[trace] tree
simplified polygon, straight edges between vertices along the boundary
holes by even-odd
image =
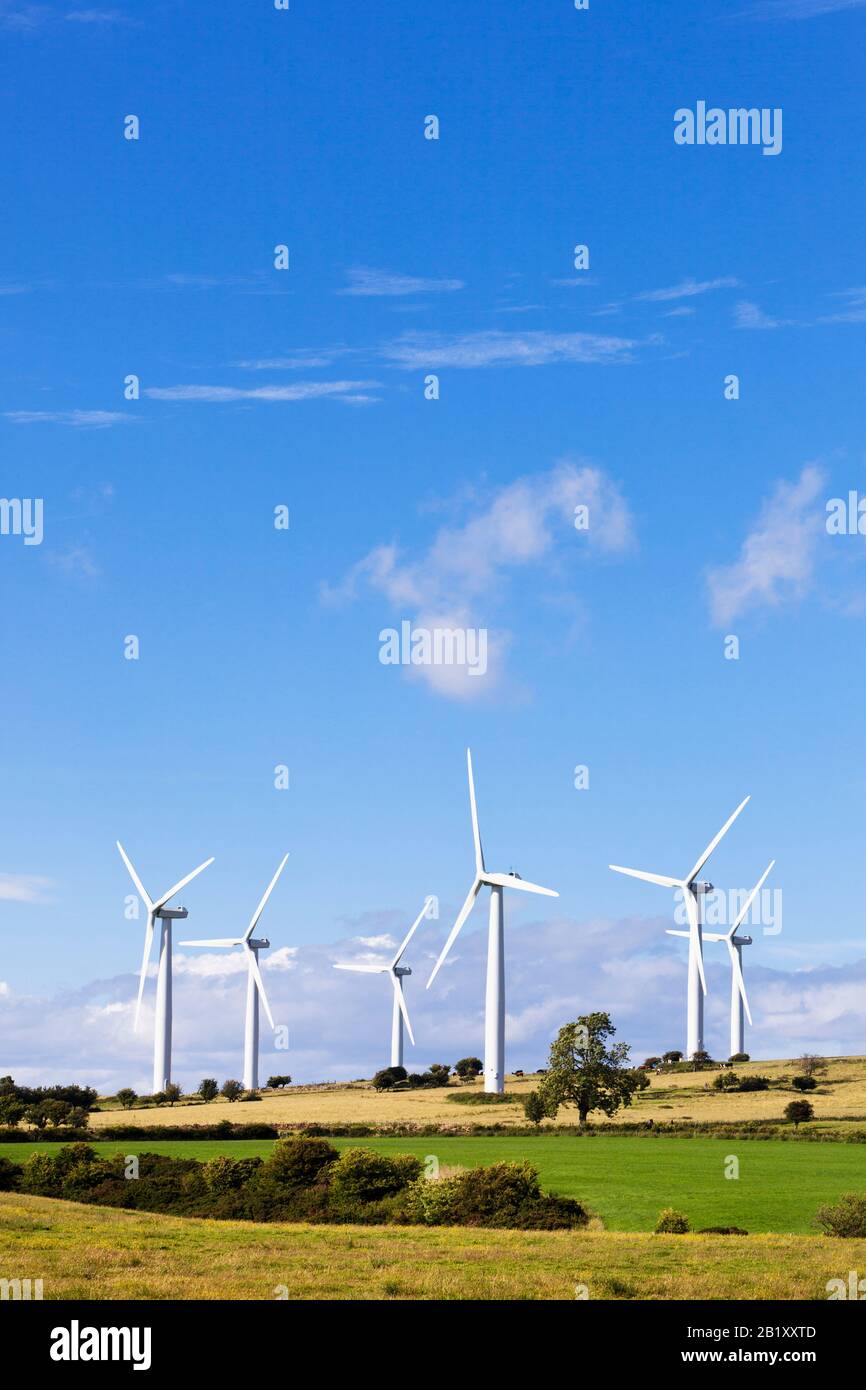
[[[798,1061],[800,1073],[810,1077],[816,1074],[827,1070],[827,1062],[823,1057],[810,1054],[804,1054]]]
[[[41,1102],[27,1107],[25,1114],[26,1121],[38,1130],[46,1128],[50,1121],[50,1116],[45,1107],[46,1102]]]
[[[817,1082],[814,1076],[804,1075],[793,1076],[791,1084],[793,1088],[801,1092],[811,1091],[816,1088]]]
[[[276,1075],[268,1078],[267,1087],[270,1089],[281,1089],[290,1085],[292,1078],[288,1075]]]
[[[137,1094],[132,1088],[122,1088],[116,1093],[116,1098],[124,1109],[131,1109],[138,1098]]]
[[[629,1067],[629,1046],[624,1043],[607,1044],[616,1031],[608,1013],[594,1012],[564,1026],[551,1046],[547,1073],[540,1089],[549,1115],[554,1117],[560,1105],[573,1104],[577,1108],[581,1125],[585,1124],[590,1111],[598,1109],[610,1117],[622,1106],[630,1105],[636,1086],[635,1074]]]
[[[170,1083],[166,1085],[164,1094],[166,1100],[171,1107],[176,1102],[182,1098],[182,1089],[177,1083]]]
[[[682,1052],[677,1050],[671,1050],[663,1054],[663,1062],[670,1064],[680,1062],[683,1056]]]
[[[710,1054],[704,1050],[697,1050],[692,1055],[691,1060],[694,1071],[699,1071],[704,1069],[712,1060]]]
[[[201,1081],[197,1092],[204,1102],[214,1101],[219,1091],[219,1088],[216,1079],[210,1078],[206,1078]]]
[[[730,1056],[728,1060],[730,1064],[739,1064],[747,1062],[750,1060],[750,1055],[743,1052],[738,1052]]]
[[[655,1069],[658,1066],[662,1059],[656,1056],[652,1056],[645,1059],[644,1063],[642,1064],[644,1069],[649,1070]]]
[[[482,1061],[477,1057],[466,1057],[459,1060],[455,1065],[454,1070],[461,1081],[469,1081],[479,1076],[483,1069]]]
[[[397,1082],[407,1080],[407,1070],[401,1066],[395,1066],[382,1069],[374,1075],[372,1084],[377,1091],[391,1089]]]
[[[548,1116],[549,1112],[547,1102],[537,1089],[523,1097],[523,1106],[526,1119],[538,1128],[542,1120]]]
[[[448,1086],[451,1070],[450,1065],[442,1064],[431,1064],[425,1076],[426,1084],[432,1086]]]
[[[793,1100],[785,1107],[784,1116],[787,1121],[793,1123],[796,1130],[801,1122],[806,1122],[814,1118],[814,1110],[809,1100]]]
[[[224,1083],[221,1089],[221,1095],[230,1102],[235,1102],[243,1092],[243,1086],[239,1081],[232,1079],[227,1079]]]
[[[15,1094],[8,1094],[0,1090],[0,1126],[8,1126],[14,1129],[24,1117],[27,1108],[25,1104],[16,1098]]]

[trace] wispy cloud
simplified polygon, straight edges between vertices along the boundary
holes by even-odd
[[[768,315],[758,306],[751,302],[741,301],[734,308],[734,324],[736,328],[758,330],[771,330],[789,326],[795,326],[795,320],[775,318]]]
[[[94,410],[72,410],[68,411],[4,411],[5,418],[16,424],[22,425],[50,423],[80,428],[107,428],[115,425],[135,423],[135,417],[129,414],[118,412]]]
[[[866,287],[859,287],[840,292],[837,297],[846,301],[846,307],[833,314],[822,316],[819,321],[825,323],[839,323],[843,322],[856,323],[866,322]]]
[[[65,15],[66,20],[86,24],[128,24],[132,22],[129,17],[116,10],[84,9],[71,11]]]
[[[737,287],[740,282],[734,277],[723,277],[705,281],[699,281],[689,278],[674,286],[640,293],[635,296],[637,301],[664,302],[699,296],[717,290]]]
[[[51,9],[45,6],[16,3],[16,0],[0,0],[0,28],[21,32],[33,32],[39,29],[52,15]]]
[[[474,368],[505,366],[536,366],[560,363],[610,363],[629,360],[638,343],[634,340],[580,332],[556,333],[533,331],[518,333],[491,330],[468,333],[453,337],[436,334],[405,334],[382,347],[383,357],[399,366],[412,369],[445,367]]]
[[[41,876],[22,874],[0,873],[0,901],[27,903],[43,903],[49,900],[46,895],[52,880]]]
[[[484,506],[465,498],[464,509],[472,513],[466,522],[442,526],[420,555],[409,555],[394,542],[377,546],[353,566],[338,586],[322,586],[322,601],[333,603],[358,599],[365,591],[385,598],[390,614],[427,630],[479,628],[488,630],[488,671],[482,679],[472,678],[463,667],[430,664],[406,667],[407,675],[426,681],[438,694],[464,699],[489,694],[503,679],[506,650],[514,643],[513,634],[504,627],[490,628],[490,618],[506,601],[512,574],[534,568],[550,575],[568,554],[587,552],[611,558],[623,554],[634,542],[631,511],[615,484],[597,467],[565,461],[548,471],[524,477],[492,492]],[[589,508],[590,528],[579,533],[574,528],[575,507],[582,504]]]
[[[144,394],[155,400],[207,403],[227,403],[243,401],[289,402],[328,397],[356,402],[373,398],[365,395],[370,389],[378,387],[379,382],[344,380],[320,382],[302,382],[290,385],[271,385],[254,388],[244,388],[210,385],[182,385],[146,388]]]
[[[738,559],[731,564],[713,569],[708,576],[712,617],[715,624],[724,626],[753,608],[777,608],[784,600],[803,596],[814,574],[817,543],[823,533],[825,518],[824,509],[815,505],[825,479],[820,467],[811,464],[804,467],[796,482],[781,481],[763,507],[756,523],[744,541]]]
[[[349,284],[336,292],[340,295],[370,297],[394,297],[419,294],[455,292],[464,289],[464,283],[457,279],[434,279],[387,272],[366,267],[355,267],[348,271]]]
[[[69,577],[83,579],[95,579],[101,574],[101,570],[88,547],[83,545],[74,545],[61,552],[49,555],[49,561],[53,567]]]
[[[320,369],[330,366],[336,358],[345,354],[348,350],[343,348],[324,351],[300,349],[286,356],[240,360],[235,364],[239,369],[255,371]]]

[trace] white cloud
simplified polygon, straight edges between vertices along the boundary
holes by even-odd
[[[136,418],[127,413],[96,410],[72,410],[68,411],[7,411],[4,416],[14,423],[23,425],[43,423],[52,423],[81,428],[106,428],[116,425],[134,423]]]
[[[771,330],[794,325],[795,321],[786,319],[777,319],[766,314],[758,305],[745,301],[741,301],[734,308],[734,326],[743,329]]]
[[[6,901],[24,903],[41,903],[49,900],[46,895],[51,885],[51,879],[35,875],[7,873],[0,873],[0,901]]]
[[[866,4],[866,0],[759,0],[753,13],[754,17],[762,19],[807,19],[824,15],[863,8]]]
[[[322,599],[331,603],[354,600],[364,592],[382,595],[393,618],[430,631],[483,628],[487,634],[487,674],[473,676],[464,664],[413,665],[402,668],[409,677],[424,681],[439,694],[457,698],[476,698],[489,694],[503,678],[505,654],[515,638],[506,628],[491,628],[491,620],[506,597],[511,573],[531,567],[550,573],[570,552],[612,557],[623,554],[633,543],[633,525],[628,506],[615,485],[600,468],[564,460],[546,473],[527,476],[492,492],[482,508],[476,499],[466,504],[472,513],[466,522],[441,526],[426,549],[408,556],[393,542],[377,546],[353,566],[339,585],[322,587]],[[574,528],[575,507],[582,504],[589,508],[589,528],[578,533]]]
[[[242,388],[207,385],[180,385],[158,388],[146,388],[144,395],[157,400],[209,403],[228,403],[242,401],[291,402],[332,396],[346,400],[370,399],[354,394],[360,391],[379,386],[376,381],[338,381],[302,382],[291,385],[272,385],[255,388]]]
[[[685,298],[695,297],[715,290],[737,287],[740,282],[735,277],[724,277],[701,282],[689,278],[672,287],[643,292],[635,296],[637,301],[664,302]]]
[[[866,322],[866,286],[842,291],[837,297],[847,301],[846,307],[834,314],[823,316],[819,321],[825,323],[850,322],[855,323]]]
[[[713,622],[723,626],[754,607],[778,607],[784,600],[799,597],[805,592],[813,575],[817,542],[824,529],[824,508],[814,506],[824,480],[822,471],[816,465],[806,465],[795,483],[779,482],[772,496],[764,505],[757,522],[744,541],[738,559],[731,564],[713,569],[708,576]]]
[[[611,363],[631,360],[632,352],[639,345],[635,340],[578,332],[556,334],[543,331],[517,333],[489,330],[449,337],[438,334],[405,334],[384,346],[381,351],[384,358],[403,368],[431,370],[444,367],[477,368],[496,366],[536,366],[560,363]]]
[[[464,288],[463,282],[456,279],[434,279],[391,273],[366,267],[355,267],[348,271],[349,285],[337,291],[340,295],[368,297],[392,297],[428,293],[446,293],[458,291]]]
[[[667,918],[578,921],[560,916],[537,918],[538,903],[515,893],[509,907],[506,1052],[508,1068],[542,1065],[559,1026],[593,1010],[607,1010],[636,1059],[684,1044],[687,949],[664,935]],[[356,937],[331,943],[284,947],[261,956],[275,1022],[289,1026],[289,1052],[273,1050],[268,1028],[262,1027],[262,1072],[289,1072],[298,1082],[369,1076],[389,1059],[392,996],[386,980],[332,969],[333,963],[357,955]],[[131,973],[42,1000],[0,989],[0,1024],[4,1041],[4,1070],[33,1085],[71,1079],[112,1090],[125,1083],[146,1094],[150,1084],[154,983],[148,981],[140,1033],[132,1032],[136,977]],[[866,960],[837,969],[817,964],[810,971],[773,969],[779,939],[757,937],[745,966],[755,1026],[748,1032],[747,1049],[756,1057],[794,1057],[808,1050],[835,1056],[861,1052]],[[405,959],[414,973],[406,980],[406,998],[418,1044],[406,1050],[407,1065],[422,1070],[432,1062],[482,1054],[486,939],[484,903],[478,903],[431,991],[424,986],[451,924],[457,904],[444,905],[441,922],[423,922]],[[195,1087],[203,1075],[240,1076],[247,972],[240,958],[226,968],[234,953],[224,951],[219,969],[191,968],[191,956],[176,957],[174,1004],[174,1073],[184,1087]],[[725,949],[707,947],[707,1043],[713,1055],[726,1056],[728,1048],[730,978]],[[381,919],[411,920],[407,913],[382,912]],[[277,958],[291,951],[293,968],[279,967]]]

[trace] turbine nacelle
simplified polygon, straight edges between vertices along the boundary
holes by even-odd
[[[402,978],[412,974],[411,968],[398,964],[427,911],[429,899],[425,898],[422,908],[393,958],[388,964],[376,965],[368,965],[352,963],[333,963],[335,968],[355,973],[386,974],[390,976],[395,1000],[406,1026],[412,1045],[416,1044],[401,984]]]

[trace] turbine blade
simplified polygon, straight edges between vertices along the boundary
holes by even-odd
[[[248,926],[244,939],[248,940],[251,936],[256,926],[269,897],[279,878],[290,854],[287,853],[282,860],[259,903]]]
[[[510,874],[486,873],[482,875],[482,882],[507,888],[512,888],[531,893],[554,897],[559,897],[558,892],[538,885]]]
[[[188,946],[211,947],[226,947],[224,948],[239,946],[244,944],[244,938],[238,938],[234,939],[208,939],[186,940],[178,942],[179,945]]]
[[[695,878],[750,799],[748,795],[740,804],[725,823],[721,829],[711,841],[695,864],[684,882],[691,883]]]
[[[390,964],[392,970],[399,962],[417,928],[420,924],[426,913],[428,904],[426,897],[421,910]]]
[[[147,893],[135,869],[120,842],[116,840],[116,845],[132,879],[149,913],[153,910],[154,906]]]
[[[733,938],[737,929],[741,924],[747,915],[753,901],[760,891],[765,881],[775,864],[773,859],[767,867],[759,881],[751,891],[746,900],[741,910],[729,931],[728,936]]]
[[[333,968],[360,973],[388,973],[391,968],[387,966],[374,966],[358,964],[342,963],[333,963]]]
[[[702,957],[702,951],[698,929],[697,905],[694,896],[687,886],[683,891],[690,927],[690,952],[695,951],[699,975],[703,992],[706,996],[707,989]]]
[[[276,1028],[267,997],[261,972],[254,951],[245,940],[244,947],[247,957],[248,968],[254,977],[258,988],[260,998],[272,1030]]]
[[[134,1031],[137,1031],[146,976],[152,945],[154,930],[154,922],[153,915],[149,911],[146,926],[144,946],[134,1022]]]
[[[479,827],[471,755],[471,750],[467,749],[467,763],[470,803],[476,866],[476,872],[479,876],[484,870],[484,859]]]
[[[171,888],[154,903],[154,908],[158,909],[165,905],[171,898],[214,861],[213,856],[205,861]]]
[[[667,934],[683,938],[689,938],[691,934],[690,931],[675,929],[666,929],[666,934]],[[706,937],[703,939],[723,939],[721,938],[714,938]]]
[[[447,956],[460,930],[471,911],[476,897],[481,887],[481,878],[476,878],[466,898],[428,981],[426,988],[429,988]]]
[[[727,942],[731,961],[733,974],[741,997],[750,1026],[752,1025],[752,1017],[750,1011],[740,960],[738,952],[730,940]]]
[[[406,1027],[413,1046],[415,1046],[415,1040],[410,1021],[408,1012],[400,982],[399,977],[391,972],[391,978],[395,993]]]
[[[610,864],[609,868],[616,872],[670,888],[682,887],[681,880],[621,866]]]

